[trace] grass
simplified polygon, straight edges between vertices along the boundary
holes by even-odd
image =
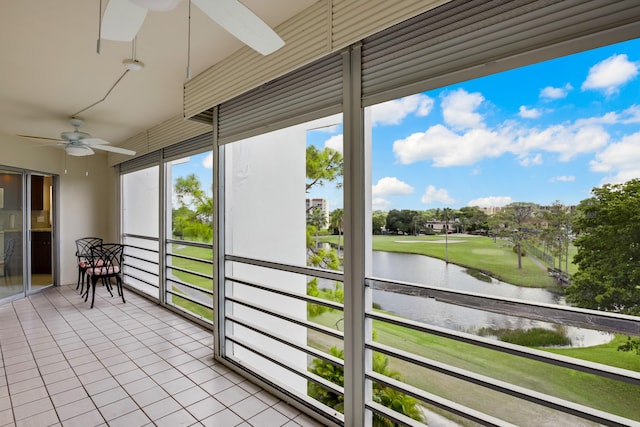
[[[430,236],[415,236],[375,235],[372,241],[373,250],[401,253],[408,253],[428,256],[444,260],[447,251],[449,261],[460,266],[475,270],[502,281],[519,286],[544,288],[556,286],[555,281],[548,275],[546,268],[542,268],[527,256],[522,257],[522,269],[518,269],[518,260],[517,255],[512,249],[512,244],[506,240],[498,239],[494,242],[492,238],[481,236],[459,236],[451,235],[447,236],[448,244],[441,243],[445,236],[440,235]],[[337,236],[326,236],[319,239],[324,242],[337,243]]]
[[[170,296],[172,304],[203,318],[213,321],[213,310],[175,295]],[[213,269],[210,264],[188,259],[176,257],[171,257],[171,262],[173,266],[203,274],[212,275]],[[173,253],[185,256],[207,260],[213,260],[213,254],[212,249],[178,245],[173,243],[171,251]],[[176,270],[171,270],[171,273],[179,280],[209,291],[213,290],[213,280]],[[173,292],[180,292],[176,286],[173,286]]]
[[[477,333],[482,336],[495,336],[502,341],[518,345],[532,347],[567,346],[571,344],[571,340],[564,334],[560,332],[543,328],[533,328],[528,330],[516,329],[515,330],[500,328],[501,329],[491,328],[480,328]]]
[[[433,360],[523,387],[632,419],[640,419],[640,387],[498,352],[376,321],[373,326],[376,333],[376,341]],[[473,408],[517,423],[558,415],[538,406],[423,368],[395,359],[390,359],[390,368],[401,373],[407,383]],[[523,257],[523,271],[517,272],[517,257],[508,242],[482,237],[448,238],[452,241],[466,240],[448,245],[450,261],[498,278],[504,281],[525,286],[547,286],[553,282],[542,269],[527,258]],[[611,343],[589,348],[545,348],[546,351],[640,372],[640,357],[632,353],[618,352],[617,347],[627,338],[618,335]],[[432,242],[443,236],[375,236],[373,243],[374,250],[420,254],[444,259],[444,244]],[[172,296],[174,304],[205,318],[212,319],[214,312],[177,296]],[[175,253],[197,258],[212,259],[211,249],[187,247],[173,247]],[[175,270],[174,275],[182,280],[205,289],[212,289],[212,281]],[[210,265],[173,257],[173,265],[192,270],[210,273]],[[309,344],[326,351],[338,342],[326,338],[315,332],[309,331]],[[329,327],[339,324],[343,314],[338,312],[328,312],[312,319]],[[397,243],[404,240],[418,243]]]
[[[640,387],[580,372],[514,356],[381,322],[374,321],[373,326],[378,342],[433,360],[516,385],[632,419],[640,420]],[[519,424],[543,417],[553,417],[559,414],[545,413],[545,409],[496,392],[399,360],[389,359],[390,369],[400,372],[406,383],[479,410]],[[567,349],[544,349],[553,352],[640,372],[640,357],[634,354],[617,352],[615,342],[595,347]],[[315,322],[332,327],[343,313],[329,312],[314,318]],[[309,332],[310,345],[327,350],[327,344],[314,333]]]

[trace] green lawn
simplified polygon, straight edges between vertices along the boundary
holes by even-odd
[[[518,357],[376,321],[373,325],[378,342],[440,362],[506,382],[636,420],[640,420],[640,387],[584,373]],[[518,424],[530,421],[548,410],[499,393],[490,391],[433,371],[417,367],[407,362],[390,359],[390,367],[401,374],[405,382],[430,392]],[[554,349],[553,352],[636,371],[640,371],[640,357],[632,353],[618,352],[616,342],[590,348]],[[332,327],[343,314],[338,312],[329,312],[313,318],[313,321]],[[309,344],[327,351],[327,343],[315,333],[309,332]],[[547,412],[546,416],[556,416]]]
[[[175,295],[170,297],[173,304],[208,320],[213,321],[213,310],[190,301]],[[172,265],[184,269],[204,274],[212,275],[213,269],[211,265],[206,263],[177,257],[171,257]],[[175,244],[171,247],[173,253],[185,256],[207,260],[212,260],[213,254],[211,249],[185,246]],[[213,281],[196,275],[175,270],[171,270],[173,275],[180,280],[203,289],[209,290],[213,290]],[[173,291],[179,293],[178,289],[174,286]]]
[[[499,280],[516,285],[530,287],[555,287],[555,282],[548,274],[545,267],[541,267],[526,256],[522,257],[522,269],[518,269],[517,255],[512,249],[512,244],[506,240],[498,239],[494,242],[492,238],[480,236],[461,236],[451,235],[447,237],[448,244],[443,243],[445,239],[445,235],[423,236],[413,236],[375,235],[372,241],[373,250],[424,255],[445,260],[445,251],[448,251],[449,262],[465,267],[479,270]],[[336,243],[338,236],[328,236],[320,238],[321,241]]]

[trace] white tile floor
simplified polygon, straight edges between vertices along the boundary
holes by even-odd
[[[319,426],[316,422],[213,360],[212,353],[213,338],[210,332],[143,298],[125,290],[126,304],[116,295],[113,299],[105,292],[96,292],[95,308],[90,309],[90,302],[85,303],[75,290],[75,284],[48,289],[33,296],[0,306],[0,426],[121,426],[125,427],[156,426]]]

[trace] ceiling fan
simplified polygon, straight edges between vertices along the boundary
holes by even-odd
[[[227,31],[244,43],[263,55],[268,55],[284,45],[284,41],[269,26],[238,0],[192,0],[195,5]],[[182,0],[109,0],[103,15],[101,29],[101,37],[108,40],[123,41],[129,42],[134,39],[142,25],[148,11],[172,11]]]
[[[71,117],[70,122],[74,129],[73,131],[62,132],[59,139],[27,135],[17,135],[21,137],[47,140],[58,141],[58,145],[63,145],[67,154],[73,156],[87,156],[95,154],[94,149],[128,155],[136,155],[135,151],[112,146],[107,141],[93,137],[88,133],[80,131],[79,128],[83,123],[82,119],[75,117]]]

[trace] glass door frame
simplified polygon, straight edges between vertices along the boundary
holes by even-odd
[[[34,294],[50,286],[57,286],[57,257],[57,253],[58,255],[56,233],[58,216],[56,211],[57,205],[56,200],[58,192],[57,187],[58,179],[57,175],[32,171],[26,171],[26,177],[25,198],[26,206],[23,222],[26,233],[27,241],[23,255],[26,262],[24,271],[30,273],[25,275],[25,291],[26,295]],[[42,188],[43,206],[44,209],[44,197],[47,197],[44,188],[45,178],[50,178],[49,200],[48,221],[44,222],[50,226],[45,228],[49,228],[48,239],[34,239],[36,233],[43,233],[40,228],[33,229],[34,212],[45,210],[33,206],[33,176],[43,177]],[[43,246],[45,251],[49,253],[50,272],[51,280],[48,284],[34,288],[33,283],[34,268],[35,264],[33,257],[34,250],[38,250],[37,246]],[[43,221],[48,219],[43,217]]]
[[[12,271],[13,278],[20,278],[22,289],[17,292],[0,297],[0,304],[19,299],[39,292],[51,286],[57,286],[59,282],[59,243],[57,237],[57,231],[59,227],[59,211],[58,207],[59,181],[59,175],[0,165],[0,171],[19,177],[20,187],[19,205],[20,213],[14,215],[13,221],[7,224],[0,231],[13,230],[9,224],[19,221],[20,234],[19,241],[15,242],[15,247],[19,250],[13,252],[13,257],[21,257],[21,271]],[[34,289],[32,285],[32,245],[33,241],[31,219],[32,206],[31,199],[31,185],[33,176],[51,177],[50,208],[50,223],[51,283]],[[10,196],[6,190],[3,195],[5,200]],[[0,287],[4,284],[4,277],[0,277]],[[9,210],[4,205],[3,209]]]

